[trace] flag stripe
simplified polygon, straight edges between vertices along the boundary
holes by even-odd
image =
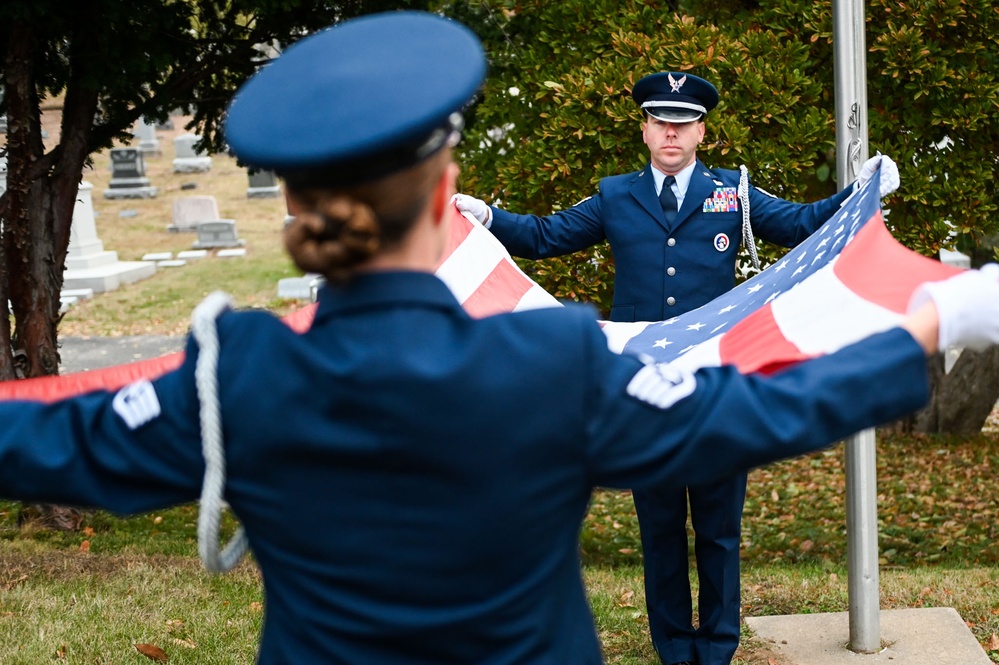
[[[734,364],[741,373],[758,372],[768,373],[808,357],[786,337],[774,317],[772,304],[768,304],[752,313],[731,331],[720,338],[719,345],[720,360],[722,364]]]
[[[958,273],[960,269],[923,256],[904,247],[893,237],[886,227],[882,212],[878,210],[874,218],[857,233],[857,237],[842,250],[836,270],[837,276],[844,286],[861,297],[898,313],[904,313],[910,296],[918,285],[924,282],[944,280]]]
[[[500,261],[489,274],[468,297],[462,301],[462,305],[472,317],[483,317],[498,313],[513,311],[518,305],[525,294],[530,290],[531,282],[517,268],[512,262]]]

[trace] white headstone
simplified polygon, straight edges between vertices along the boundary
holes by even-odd
[[[153,275],[157,269],[155,263],[143,261],[119,261],[117,252],[105,251],[97,233],[92,198],[92,184],[83,181],[79,187],[72,220],[70,239],[63,277],[63,293],[79,289],[89,289],[94,292],[101,293],[117,289],[122,283],[131,283]]]
[[[173,161],[173,172],[178,173],[208,172],[211,168],[212,162],[211,157],[204,155],[196,150],[195,146],[202,137],[198,135],[187,133],[174,138],[175,159]]]
[[[190,196],[175,199],[173,203],[173,224],[167,228],[170,232],[191,231],[197,231],[198,225],[203,222],[218,220],[220,217],[215,196]]]
[[[140,140],[139,149],[145,155],[151,155],[158,156],[162,154],[158,138],[156,134],[156,129],[155,125],[148,123],[143,116],[136,121],[134,136]]]

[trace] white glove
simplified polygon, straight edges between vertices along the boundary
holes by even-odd
[[[999,265],[990,263],[977,270],[968,270],[943,281],[925,283],[919,286],[911,297],[908,309],[909,313],[930,299],[937,308],[939,318],[938,347],[941,351],[951,347],[966,347],[975,350],[982,350],[999,342]]]
[[[856,182],[858,189],[864,186],[871,178],[880,167],[881,175],[879,193],[879,198],[883,198],[897,189],[900,183],[899,171],[893,160],[885,155],[879,153],[865,162],[861,169]]]
[[[488,228],[492,220],[492,212],[489,206],[482,200],[463,194],[454,194],[452,201],[460,212],[465,213],[487,228]]]

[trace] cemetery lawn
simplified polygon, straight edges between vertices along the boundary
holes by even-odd
[[[211,576],[202,570],[196,554],[196,508],[190,505],[121,519],[100,511],[87,513],[80,533],[56,533],[17,524],[18,504],[0,502],[0,663],[18,665],[63,660],[82,663],[150,663],[147,644],[166,651],[170,663],[253,663],[264,602],[257,568],[248,560],[226,576]],[[240,307],[265,308],[281,317],[304,303],[277,298],[277,280],[300,275],[283,253],[281,235],[285,212],[283,199],[247,199],[248,175],[229,156],[213,155],[209,173],[172,174],[173,138],[184,132],[186,118],[174,117],[175,130],[158,133],[162,155],[146,157],[146,173],[160,194],[151,200],[104,199],[111,173],[107,153],[97,155],[83,179],[92,184],[97,231],[105,250],[116,251],[122,261],[140,260],[144,254],[191,250],[196,234],[168,232],[174,198],[191,195],[216,197],[221,218],[235,219],[238,236],[247,241],[244,258],[207,257],[177,268],[161,268],[152,277],[72,305],[60,325],[60,336],[180,335],[186,332],[193,307],[214,289],[229,292]],[[881,606],[886,609],[944,606],[956,608],[995,663],[999,663],[999,549],[992,546],[997,534],[999,441],[993,431],[966,440],[878,434]],[[825,452],[755,470],[750,476],[743,542],[743,616],[847,611],[846,549],[842,446]],[[639,532],[629,493],[602,491],[596,493],[581,534],[583,571],[608,665],[655,665],[645,613]],[[782,665],[779,656],[746,632],[735,665]],[[51,142],[58,134],[58,111],[43,116]]]
[[[196,553],[196,506],[188,505],[122,519],[100,511],[87,512],[80,533],[57,533],[17,524],[18,504],[0,502],[0,663],[31,664],[63,659],[83,663],[149,663],[134,645],[151,644],[167,652],[170,663],[252,663],[260,628],[264,601],[257,568],[247,559],[228,575],[211,576],[202,569]],[[999,553],[993,545],[999,493],[993,470],[999,467],[999,440],[991,433],[964,440],[897,436],[882,432],[878,436],[881,608],[954,607],[995,662],[999,662]],[[750,475],[743,539],[743,616],[847,611],[842,446],[824,452],[758,469]],[[633,505],[628,492],[597,491],[581,534],[583,572],[608,665],[657,665],[649,642],[642,584],[641,547]],[[745,631],[735,665],[782,665],[779,655]]]

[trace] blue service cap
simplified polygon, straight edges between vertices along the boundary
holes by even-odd
[[[462,126],[461,111],[473,97],[485,77],[485,57],[479,40],[468,28],[456,22],[427,13],[406,11],[370,15],[338,24],[296,42],[247,81],[232,98],[224,125],[225,138],[232,152],[248,166],[275,171],[293,185],[310,186],[350,185],[376,178],[421,162],[456,137]]]
[[[717,90],[711,83],[697,76],[676,72],[663,72],[645,76],[637,82],[632,91],[632,97],[646,113],[659,119],[675,123],[686,123],[701,119],[706,113],[717,105],[719,98]]]

